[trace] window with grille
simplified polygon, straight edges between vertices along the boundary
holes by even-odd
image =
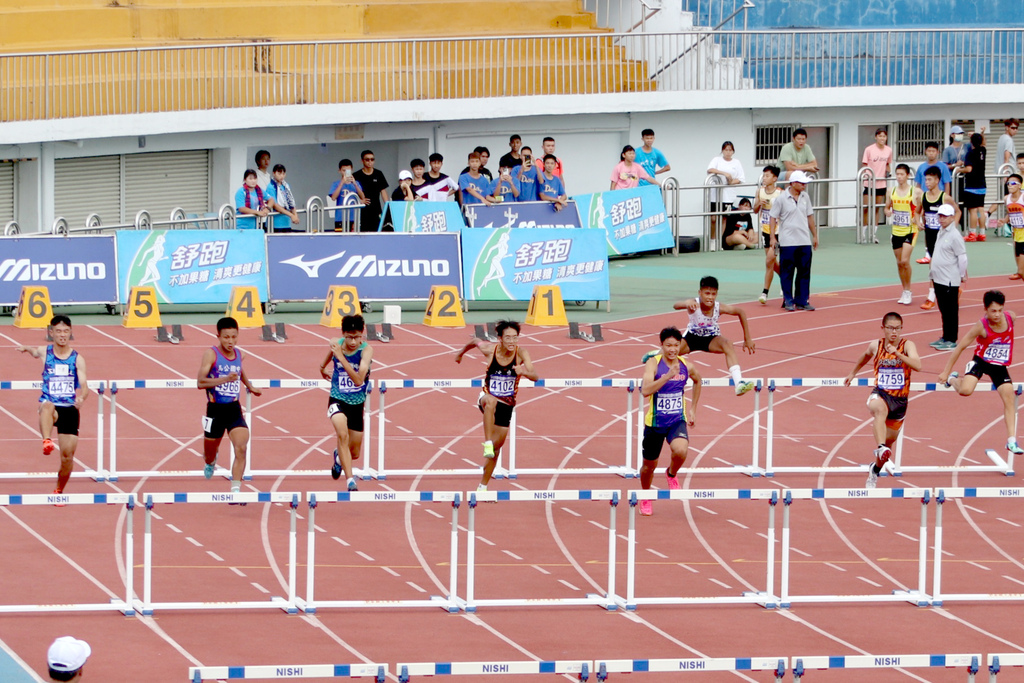
[[[770,164],[776,164],[783,146],[792,140],[792,132],[800,126],[796,124],[784,124],[780,125],[758,126],[755,129],[755,164],[759,166]]]
[[[943,121],[915,121],[913,122],[899,122],[895,124],[895,140],[889,141],[893,148],[896,161],[913,161],[925,159],[925,144],[930,141],[938,142],[940,151],[945,147]]]

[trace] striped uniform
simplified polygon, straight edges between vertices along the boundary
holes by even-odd
[[[1005,196],[1005,202],[1007,213],[1008,223],[1011,228],[1014,242],[1015,256],[1024,255],[1024,194],[1018,194],[1015,200],[1010,193]]]
[[[874,359],[875,387],[869,398],[869,402],[876,396],[880,397],[886,404],[888,408],[886,423],[889,428],[897,430],[901,428],[906,412],[910,386],[911,368],[895,354],[885,350],[886,343],[884,338],[879,341],[878,348]],[[897,352],[906,356],[906,339],[901,338],[897,345]]]
[[[773,192],[767,192],[763,187],[759,187],[756,193],[755,202],[760,202],[761,206],[758,217],[763,238],[763,245],[766,249],[770,244],[770,212],[772,204],[782,192],[781,188],[777,187]]]
[[[642,451],[644,460],[658,460],[663,444],[666,440],[670,443],[678,438],[688,439],[687,426],[687,416],[685,404],[684,391],[689,378],[688,367],[684,358],[679,357],[679,373],[649,397],[644,420],[645,424]],[[669,372],[669,367],[660,353],[653,357],[658,363],[655,375],[656,381]]]

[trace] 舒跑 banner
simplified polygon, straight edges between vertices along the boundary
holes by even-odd
[[[622,255],[673,247],[672,227],[668,220],[661,190],[658,186],[649,185],[631,189],[615,190],[572,197],[579,205],[580,214],[584,217],[584,228],[605,228],[607,233],[608,255]]]
[[[254,230],[161,230],[143,231],[126,230],[117,232],[117,259],[121,301],[125,302],[131,287],[150,286],[155,289],[158,302],[172,304],[199,304],[228,303],[233,286],[256,286],[262,302],[267,300],[267,280],[264,265],[266,261],[265,233]]]
[[[509,228],[479,228],[465,230],[461,233],[465,299],[470,300],[503,301],[529,301],[535,285],[559,285],[564,300],[609,300],[610,292],[607,252],[603,232],[568,228],[544,228],[528,230]]]
[[[471,228],[497,228],[504,227],[527,228],[576,228],[583,227],[576,203],[571,200],[561,211],[555,211],[553,203],[545,201],[535,201],[531,202],[505,202],[493,205],[471,204],[463,207],[466,225]]]
[[[428,299],[432,285],[451,285],[461,289],[461,276],[458,232],[432,234],[365,233],[271,235],[267,237],[268,268],[271,298],[276,301],[303,301],[324,300],[331,285],[352,285],[362,300],[401,300]]]
[[[383,219],[380,226],[381,231],[390,231],[408,233],[431,233],[458,232],[466,227],[457,202],[393,201],[386,205]]]
[[[0,237],[0,305],[18,305],[22,286],[28,285],[47,286],[50,300],[54,304],[117,303],[117,269],[113,236],[78,236],[70,237],[54,236],[22,237]]]

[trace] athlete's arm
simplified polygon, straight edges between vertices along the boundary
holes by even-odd
[[[358,368],[353,368],[347,360],[343,362],[343,366],[355,386],[362,386],[370,370],[373,352],[372,347],[367,344],[363,350]]]
[[[27,353],[37,360],[45,356],[45,347],[37,347],[24,345],[20,345],[15,348],[20,352]]]
[[[886,203],[884,208],[884,212],[886,216],[892,216],[892,211],[893,203],[892,194],[890,193],[887,198]]]
[[[905,345],[906,354],[900,353],[897,349],[895,352],[898,357],[908,366],[916,372],[920,372],[922,369],[922,363],[917,351],[916,346],[913,342],[908,340]]]
[[[328,352],[328,353],[321,365],[320,368],[321,375],[326,379],[331,380],[333,377],[333,372],[329,373],[326,369],[331,362],[334,357],[333,350]]]
[[[849,386],[856,375],[877,353],[878,345],[878,341],[877,340],[870,342],[864,353],[859,357],[857,362],[854,367],[844,380],[844,386]]]
[[[969,346],[976,341],[976,339],[984,334],[984,328],[981,322],[976,322],[972,327],[957,344],[955,348],[951,351],[950,356],[943,371],[938,377],[938,381],[944,383],[948,378],[950,373],[963,351]]]
[[[752,338],[749,331],[746,313],[743,309],[733,305],[727,304],[720,304],[720,313],[737,316],[741,325],[743,331],[744,337],[743,347],[750,353],[754,353],[756,348],[755,343]]]
[[[197,380],[198,389],[209,389],[239,379],[235,373],[231,373],[224,377],[216,378],[208,376],[216,359],[216,355],[213,349],[207,349],[202,358],[201,365]]]
[[[250,381],[243,367],[241,370],[240,380],[250,393],[256,396],[261,396],[262,391],[254,386]],[[242,352],[236,349],[236,353],[239,354],[239,360],[242,361]]]
[[[690,312],[695,312],[700,304],[696,298],[691,298],[684,300],[675,303],[673,307],[676,310],[687,310]]]
[[[520,348],[518,352],[522,362],[515,367],[516,373],[533,381],[537,381],[540,377],[533,367],[531,359],[528,352],[524,349]]]
[[[652,395],[662,388],[666,383],[678,375],[679,371],[678,363],[682,363],[681,359],[677,359],[676,365],[666,362],[669,367],[668,371],[661,377],[656,380],[655,376],[659,362],[658,357],[652,357],[646,362],[641,387],[641,395],[645,397]]]
[[[81,408],[90,392],[87,381],[87,372],[85,358],[79,353],[76,363],[76,371],[79,384],[79,388],[76,391],[75,407]]]
[[[691,390],[692,394],[690,415],[688,423],[691,427],[696,423],[696,412],[702,388],[702,379],[700,373],[695,369],[687,365],[692,386]],[[680,359],[681,364],[684,361]]]
[[[464,346],[461,350],[457,352],[455,359],[455,363],[460,363],[464,355],[473,348],[478,348],[485,357],[492,353],[496,345],[484,342],[481,340],[474,337],[468,342]]]

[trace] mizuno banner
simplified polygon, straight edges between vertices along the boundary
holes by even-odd
[[[590,228],[603,228],[607,231],[608,255],[630,254],[673,247],[672,227],[667,219],[666,210],[660,188],[649,185],[636,188],[603,192],[572,197],[579,205],[580,214],[584,217],[584,226]]]
[[[43,236],[39,237],[0,237],[0,305],[14,305],[18,303],[22,285],[46,285],[52,304],[117,303],[117,274],[113,236],[80,236],[70,237]]]
[[[330,285],[350,285],[356,287],[360,300],[406,300],[427,299],[433,285],[453,285],[462,289],[458,232],[433,234],[368,233],[269,235],[267,239],[270,292],[274,301],[299,301],[324,300]]]

